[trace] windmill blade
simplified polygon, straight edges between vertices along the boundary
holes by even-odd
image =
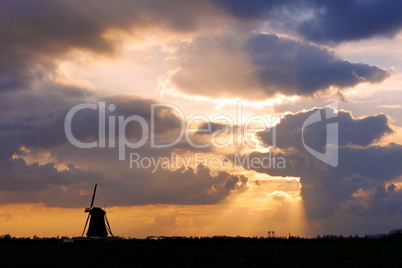
[[[105,214],[104,218],[107,225],[107,230],[113,238],[114,235],[113,234],[108,220],[106,214]]]
[[[89,217],[90,219],[90,214],[88,214],[88,216],[83,230],[82,235],[83,237],[88,223]]]
[[[95,184],[94,192],[92,198],[90,208],[94,207],[93,206],[94,201],[97,187],[97,184]]]

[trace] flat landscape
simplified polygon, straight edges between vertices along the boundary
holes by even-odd
[[[63,244],[58,240],[30,240],[24,241],[18,240],[2,241],[0,245],[0,255],[4,267],[28,266],[33,267],[151,267],[288,267],[292,266],[327,267],[351,267],[372,266],[402,267],[402,241],[387,239],[344,239],[340,240],[310,239],[297,239],[293,240],[285,239],[227,238],[177,239],[166,238],[159,240],[132,240],[110,241],[74,241],[74,243]]]

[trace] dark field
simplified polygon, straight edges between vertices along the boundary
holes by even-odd
[[[359,267],[363,266],[374,267],[402,267],[402,240],[372,240],[364,239],[322,240],[312,239],[306,240],[268,239],[193,239],[134,240],[112,241],[76,241],[72,244],[62,244],[57,241],[23,241],[13,240],[0,242],[0,255],[3,267],[143,267],[287,267],[291,266],[328,267]]]

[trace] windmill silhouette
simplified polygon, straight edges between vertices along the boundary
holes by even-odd
[[[98,207],[93,207],[96,191],[97,187],[97,184],[95,184],[94,192],[92,198],[90,206],[91,207],[85,208],[85,212],[89,213],[82,234],[83,237],[89,220],[89,225],[87,233],[86,232],[87,237],[107,237],[109,233],[113,238],[113,233],[112,233],[110,225],[107,218],[106,213],[104,210]]]

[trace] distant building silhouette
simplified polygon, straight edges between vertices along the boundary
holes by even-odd
[[[98,207],[93,207],[97,186],[97,184],[95,184],[94,192],[92,198],[90,206],[84,210],[89,213],[82,234],[83,237],[89,220],[89,225],[87,233],[86,232],[87,237],[107,237],[109,233],[112,237],[113,235],[110,225],[106,216],[106,212],[102,209]]]

